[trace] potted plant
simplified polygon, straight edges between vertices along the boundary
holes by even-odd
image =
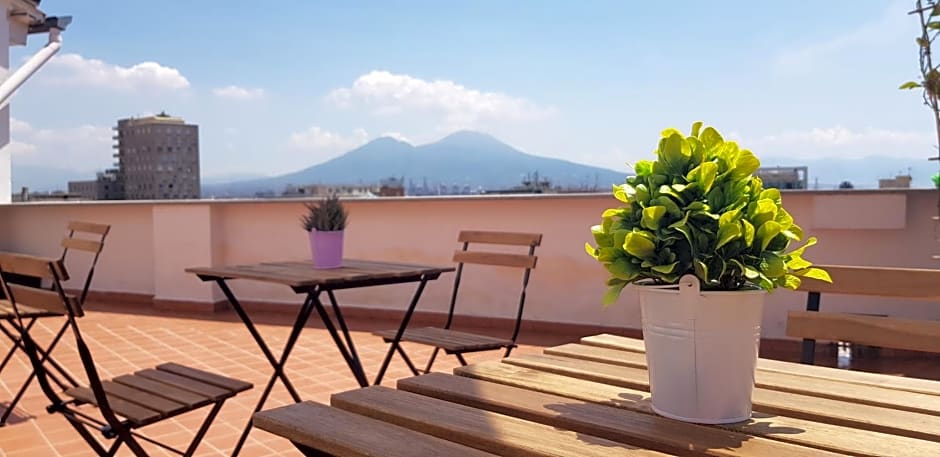
[[[309,237],[313,264],[314,268],[321,269],[338,268],[342,266],[343,250],[343,234],[346,226],[348,213],[336,195],[332,195],[316,203],[305,203],[307,212],[301,219],[303,228],[309,232]]]
[[[601,224],[591,228],[596,245],[586,244],[587,253],[605,266],[610,275],[603,301],[606,306],[614,302],[627,284],[638,284],[653,409],[659,414],[676,419],[702,423],[728,423],[749,419],[764,295],[778,287],[797,289],[803,276],[830,282],[829,274],[802,258],[805,249],[817,241],[812,237],[798,249],[788,250],[791,243],[803,239],[803,232],[783,207],[781,193],[775,188],[764,189],[760,178],[753,175],[761,163],[751,152],[723,139],[717,130],[694,123],[689,137],[674,129],[663,130],[654,161],[642,160],[634,164],[635,175],[613,188],[614,197],[625,205],[604,211]]]

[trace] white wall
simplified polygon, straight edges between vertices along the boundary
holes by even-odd
[[[306,234],[298,225],[303,206],[299,200],[263,201],[130,202],[47,203],[0,205],[0,249],[56,256],[66,222],[72,218],[113,224],[93,286],[95,290],[149,294],[158,299],[209,302],[222,299],[216,288],[182,271],[185,267],[279,260],[307,260],[310,255]],[[606,271],[583,252],[584,242],[592,240],[588,227],[599,222],[601,211],[618,203],[610,195],[519,197],[410,198],[347,201],[351,215],[345,243],[346,257],[448,265],[460,229],[486,229],[543,232],[543,245],[536,251],[540,261],[530,283],[526,319],[534,320],[639,328],[639,309],[635,293],[626,291],[618,304],[605,309],[600,303]],[[784,204],[807,233],[821,239],[807,256],[817,263],[928,268],[940,267],[930,256],[940,253],[937,237],[937,192],[913,189],[909,191],[785,192]],[[458,312],[482,316],[512,317],[521,280],[512,269],[488,273],[467,269]],[[939,303],[824,296],[823,309],[886,313],[896,316],[940,320]],[[415,286],[403,285],[339,292],[343,303],[400,310],[407,302]],[[786,310],[805,307],[805,294],[779,290],[769,297],[764,319],[764,336],[779,337],[784,334]],[[233,289],[242,299],[298,304],[299,298],[285,287],[249,281],[232,281]],[[445,312],[453,275],[448,274],[428,286],[419,309]]]

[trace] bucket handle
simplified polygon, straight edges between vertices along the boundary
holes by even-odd
[[[669,284],[659,285],[643,284],[642,287],[648,289],[676,289],[680,291],[680,294],[688,294],[699,295],[701,290],[701,284],[699,279],[694,275],[688,274],[681,277],[678,284]]]

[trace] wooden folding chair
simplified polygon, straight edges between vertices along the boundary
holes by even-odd
[[[71,251],[81,251],[88,255],[85,279],[78,299],[80,304],[84,304],[105,239],[110,230],[110,225],[76,221],[70,221],[67,226],[68,234],[61,240],[62,251],[61,260],[65,262]],[[22,350],[23,348],[18,336],[23,330],[18,328],[12,308],[8,300],[0,300],[0,332],[6,335],[13,343],[11,347],[0,363],[0,374],[7,365],[17,350]],[[49,363],[59,375],[49,372],[50,378],[61,388],[79,385],[75,378],[49,355],[61,339],[68,327],[68,322],[63,322],[46,349],[38,348],[43,363]],[[65,314],[46,311],[21,308],[22,317],[27,318],[25,331],[29,332],[38,319],[46,317],[63,317]],[[0,426],[4,425],[36,375],[32,372],[10,402],[7,408],[0,417]],[[2,322],[7,322],[10,328],[5,327]]]
[[[542,234],[529,233],[482,231],[460,231],[457,242],[462,243],[462,249],[454,252],[453,259],[458,264],[452,290],[447,319],[444,327],[429,327],[405,330],[400,341],[416,343],[434,346],[434,350],[423,372],[429,373],[440,350],[455,356],[462,365],[468,365],[462,354],[473,352],[505,349],[504,357],[508,357],[515,346],[521,324],[530,274],[536,265],[535,248],[541,244]],[[465,264],[518,268],[523,270],[521,291],[514,326],[511,337],[506,339],[453,330],[454,313],[458,296],[458,292]],[[529,249],[526,254],[469,250],[471,244],[524,246]],[[414,374],[418,375],[419,371],[399,344],[396,349]],[[383,338],[387,344],[394,341],[397,330],[386,330],[373,333]]]
[[[145,441],[181,455],[192,455],[225,401],[253,387],[250,383],[172,363],[167,363],[131,374],[118,376],[106,382],[100,378],[90,351],[84,340],[76,318],[82,315],[82,306],[77,298],[65,292],[60,281],[66,274],[62,259],[49,259],[17,254],[0,253],[0,284],[11,304],[21,333],[20,337],[43,392],[52,403],[46,409],[51,413],[61,413],[98,455],[113,456],[121,445],[126,445],[136,457],[148,455],[139,442]],[[72,334],[88,381],[88,387],[71,387],[60,395],[50,384],[46,367],[36,344],[27,331],[20,309],[37,309],[64,314]],[[210,405],[212,408],[185,451],[177,450],[138,433],[136,429]],[[38,277],[51,282],[51,290],[23,285],[8,283],[5,277],[8,273],[23,274]],[[115,439],[108,449],[92,435],[92,429],[98,429],[106,439]],[[96,405],[101,418],[88,414],[86,408],[78,408],[86,404]]]

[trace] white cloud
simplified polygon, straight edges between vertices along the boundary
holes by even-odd
[[[547,119],[556,115],[558,109],[539,105],[526,99],[495,92],[487,92],[469,88],[449,80],[425,80],[404,74],[396,74],[385,71],[372,71],[357,78],[350,87],[336,89],[327,94],[327,100],[341,108],[365,107],[371,109],[372,113],[379,116],[388,116],[410,113],[432,114],[439,118],[443,117],[445,125],[441,127],[447,129],[479,127],[483,122],[527,121]]]
[[[13,156],[13,160],[21,164],[49,166],[71,169],[90,173],[109,167],[112,162],[112,131],[110,127],[89,125],[57,129],[37,128],[26,122],[13,118],[11,122],[11,142],[10,146]]]
[[[316,126],[312,126],[305,131],[292,133],[287,143],[293,148],[301,150],[321,152],[322,153],[337,153],[344,152],[359,146],[367,142],[369,138],[368,133],[362,128],[355,129],[350,135],[344,135],[326,130]]]
[[[872,156],[923,158],[933,154],[936,138],[935,133],[922,131],[909,131],[869,128],[862,130],[854,130],[841,126],[822,128],[816,128],[800,131],[788,131],[752,139],[743,139],[736,134],[731,136],[743,147],[754,149],[758,155],[784,155],[795,158],[819,158],[823,157],[862,158]]]
[[[263,98],[265,94],[264,88],[247,88],[234,85],[230,85],[225,87],[216,88],[212,90],[213,93],[216,97],[224,99],[245,101],[243,100],[255,100]]]
[[[150,61],[142,62],[129,67],[111,64],[97,59],[89,59],[77,54],[63,54],[54,58],[49,62],[47,70],[40,73],[45,81],[53,85],[70,86],[97,87],[127,92],[140,91],[169,91],[186,89],[191,85],[178,69],[166,66]]]

